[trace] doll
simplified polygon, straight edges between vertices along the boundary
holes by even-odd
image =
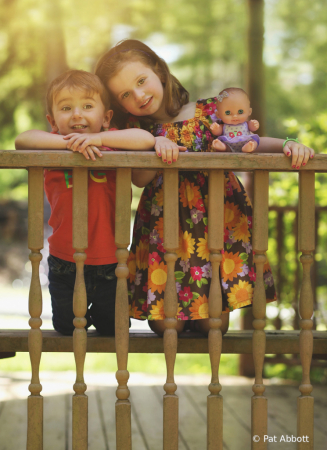
[[[249,153],[254,151],[259,144],[259,135],[251,133],[259,128],[259,122],[256,120],[247,120],[252,112],[248,95],[241,88],[228,88],[221,91],[217,98],[217,114],[219,119],[223,122],[222,124],[214,123],[210,126],[211,131],[214,135],[219,137],[213,141],[212,146],[215,151],[226,151],[229,147],[232,152],[242,152]]]

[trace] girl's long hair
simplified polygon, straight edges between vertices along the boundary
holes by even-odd
[[[101,80],[105,86],[108,86],[108,82],[122,67],[126,62],[139,61],[153,70],[163,83],[164,89],[164,98],[165,112],[171,117],[176,117],[183,105],[189,103],[189,93],[182,85],[177,78],[172,75],[165,61],[146,45],[140,41],[132,39],[127,39],[119,42],[111,49],[101,57],[96,66],[95,73]],[[112,105],[114,110],[114,121],[119,126],[125,126],[128,115],[123,112],[118,102],[111,98]]]

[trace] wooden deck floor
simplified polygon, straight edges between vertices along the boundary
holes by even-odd
[[[139,374],[137,379],[132,377],[131,386],[133,450],[162,450],[162,401],[164,377],[151,377]],[[41,375],[44,399],[44,450],[71,450],[71,416],[72,384],[74,380],[74,374],[52,374],[47,377]],[[26,422],[28,374],[9,374],[1,373],[0,379],[0,450],[24,450],[26,446]],[[176,377],[180,405],[179,418],[179,450],[206,450],[206,397],[208,393],[206,377]],[[239,377],[222,377],[224,404],[224,450],[251,450],[251,433],[250,429],[252,381]],[[89,450],[115,450],[115,421],[114,417],[115,389],[113,374],[108,375],[85,377],[88,382],[89,414]],[[277,443],[268,444],[268,450],[296,450],[296,444],[279,442],[282,435],[296,435],[296,402],[299,392],[296,386],[288,385],[268,385],[266,389],[269,412],[268,434],[277,436]],[[325,387],[318,386],[314,388],[315,404],[315,450],[327,450],[327,429],[326,425],[327,391]]]

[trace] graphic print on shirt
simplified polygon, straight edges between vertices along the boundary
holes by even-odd
[[[107,182],[107,178],[105,173],[104,172],[96,171],[89,171],[89,175],[92,180],[97,183],[105,183]],[[64,173],[66,185],[67,188],[71,188],[73,187],[72,174],[72,170],[64,170]]]

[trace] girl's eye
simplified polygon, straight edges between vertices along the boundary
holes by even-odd
[[[225,115],[230,115],[231,113],[230,109],[229,111],[228,109],[226,112],[225,110]]]
[[[242,110],[241,108],[239,111],[238,109],[238,114],[243,114],[244,112],[243,108]]]
[[[124,99],[125,99],[129,96],[129,92],[124,92],[126,93],[122,94],[121,98]]]
[[[138,85],[141,85],[145,82],[145,78],[141,78],[138,82]]]
[[[69,111],[71,108],[68,106],[64,106],[62,109],[62,111]]]

